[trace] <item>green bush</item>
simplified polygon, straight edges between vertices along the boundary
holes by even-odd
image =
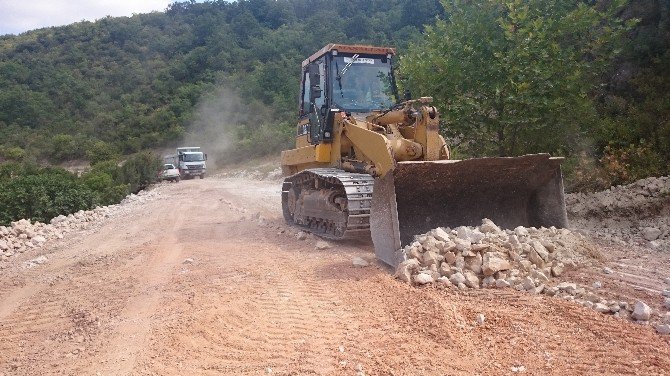
[[[23,218],[28,218],[36,221],[47,222],[52,218],[62,214],[66,215],[82,210],[90,209],[95,203],[95,195],[92,190],[78,180],[75,176],[63,170],[59,171],[55,169],[42,169],[39,174],[25,175],[11,178],[0,183],[0,223],[6,225],[15,220]]]
[[[145,188],[158,180],[158,172],[160,171],[162,164],[161,158],[154,154],[149,152],[140,152],[128,158],[121,167],[120,172],[120,179],[123,184],[128,184],[130,192],[135,193]]]
[[[26,156],[26,152],[23,148],[16,146],[12,147],[8,147],[0,148],[0,157],[1,157],[7,160],[19,162],[23,160]]]
[[[76,159],[80,158],[84,156],[84,138],[65,134],[56,134],[51,140],[51,151],[50,155],[53,160],[62,161]]]
[[[86,151],[86,157],[91,164],[91,165],[95,165],[101,162],[108,161],[112,161],[117,160],[120,154],[117,149],[111,145],[103,141],[95,141],[90,144]]]

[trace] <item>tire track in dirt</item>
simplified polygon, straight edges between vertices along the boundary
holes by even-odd
[[[213,257],[211,252],[195,256],[206,258],[207,268],[193,271],[189,285],[197,284],[209,292],[193,299],[198,308],[194,311],[186,308],[177,315],[172,315],[168,328],[182,327],[188,321],[188,330],[170,330],[166,333],[155,333],[158,338],[168,337],[184,346],[184,353],[196,353],[196,357],[187,364],[171,368],[161,368],[160,374],[178,374],[186,369],[199,372],[210,370],[219,372],[241,374],[257,374],[270,367],[275,374],[294,372],[301,374],[322,374],[334,371],[338,366],[334,359],[341,345],[346,342],[345,336],[350,318],[348,312],[333,310],[338,300],[336,294],[322,284],[311,280],[312,276],[295,270],[295,264],[274,258],[264,258],[256,265],[250,265],[240,254],[244,243],[230,245]],[[273,252],[260,245],[257,252]],[[215,278],[211,276],[212,268],[219,269]]]
[[[56,270],[58,275],[69,276],[65,278],[54,278],[50,284],[35,284],[25,287],[35,286],[33,293],[21,301],[11,312],[0,319],[0,360],[4,357],[6,361],[0,361],[0,370],[4,369],[14,375],[52,374],[53,369],[67,365],[72,370],[81,370],[81,357],[95,351],[101,341],[98,337],[103,333],[104,325],[119,313],[127,297],[132,291],[132,284],[105,272],[109,268],[119,267],[123,258],[108,258],[97,256],[91,256]],[[116,256],[127,256],[132,260],[132,252],[122,252]],[[47,358],[48,362],[39,362]],[[15,345],[21,344],[20,349]]]
[[[140,267],[142,271],[138,276],[136,295],[129,298],[126,302],[125,308],[120,314],[121,320],[118,324],[114,337],[107,346],[106,356],[100,359],[100,365],[94,365],[93,371],[108,374],[125,375],[130,373],[136,365],[138,357],[147,346],[152,322],[151,317],[157,309],[162,297],[160,293],[179,261],[183,247],[176,234],[178,229],[184,224],[186,208],[182,206],[172,208],[175,210],[164,214],[171,215],[175,219],[157,246],[148,251],[150,255],[146,264]]]

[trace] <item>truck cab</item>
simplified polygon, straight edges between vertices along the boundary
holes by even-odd
[[[206,166],[207,154],[203,153],[199,147],[181,147],[177,149],[177,157],[180,174],[182,179],[187,179],[199,176],[201,179],[205,177],[206,171]]]

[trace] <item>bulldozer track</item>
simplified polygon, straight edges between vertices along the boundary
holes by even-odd
[[[335,168],[316,168],[306,170],[285,179],[282,188],[282,204],[285,218],[289,224],[307,230],[324,238],[336,240],[342,239],[365,238],[370,238],[370,210],[373,192],[374,178],[370,175],[358,173],[351,173]],[[346,219],[342,222],[337,222],[324,217],[310,216],[305,221],[298,223],[288,208],[290,190],[295,187],[314,189],[338,190],[346,195]]]

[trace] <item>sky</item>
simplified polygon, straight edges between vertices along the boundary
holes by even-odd
[[[152,11],[163,11],[176,0],[0,0],[0,35],[11,34],[18,34],[26,31],[44,27],[65,25],[84,20],[93,21],[109,16],[130,16],[135,13],[148,13]]]

